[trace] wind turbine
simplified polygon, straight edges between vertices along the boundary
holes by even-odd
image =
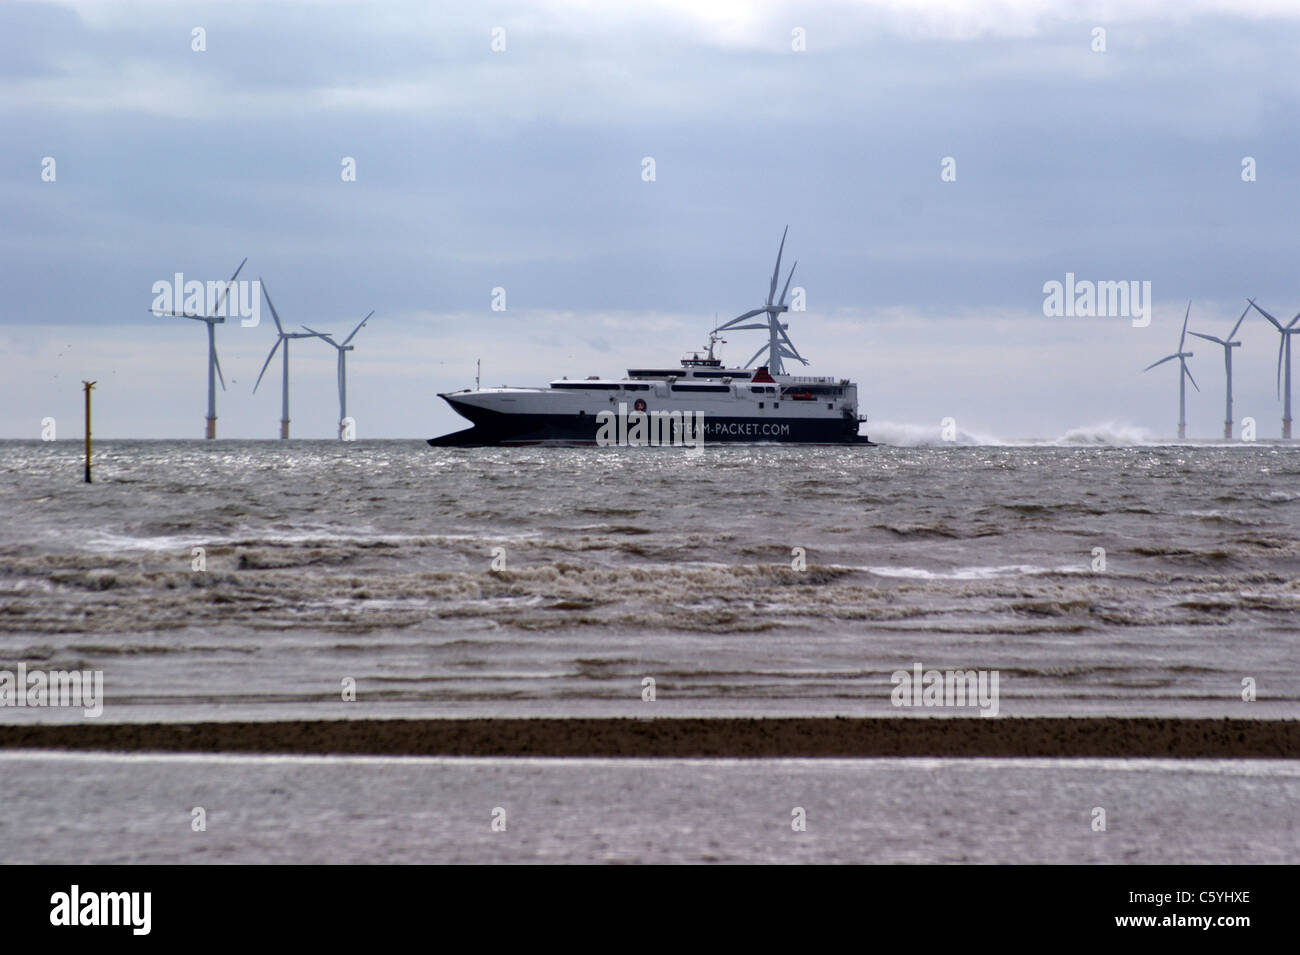
[[[1184,352],[1183,347],[1187,333],[1187,325],[1190,312],[1190,300],[1189,302],[1180,338],[1178,351],[1148,366],[1144,371],[1149,370],[1163,363],[1178,358],[1180,365],[1180,374],[1179,378],[1180,390],[1180,406],[1178,432],[1178,439],[1183,441],[1186,437],[1185,410],[1185,376],[1187,380],[1191,380],[1194,387],[1199,390],[1186,364],[1186,359],[1194,356],[1192,352]]]
[[[214,324],[225,323],[225,316],[221,315],[226,297],[247,260],[246,256],[221,292],[214,310],[218,314],[206,316],[174,311],[168,312],[151,312],[158,316],[182,317],[205,322],[207,326],[208,346],[208,404],[206,422],[206,439],[211,440],[216,438],[216,400],[215,381],[220,378],[222,390],[226,390],[224,378],[221,372],[215,346]],[[180,297],[181,289],[176,289],[175,294]]]
[[[271,311],[277,330],[277,339],[269,353],[253,389],[254,394],[276,351],[283,342],[284,348],[282,358],[282,415],[280,423],[280,439],[289,439],[289,340],[316,337],[311,333],[285,332],[265,285],[259,277],[263,294]]]
[[[336,348],[338,354],[337,361],[337,369],[340,409],[339,434],[341,440],[344,436],[347,418],[346,403],[346,353],[355,349],[349,344],[357,333],[374,313],[373,309],[353,330],[341,344],[335,342],[330,333],[321,333],[313,330],[304,325],[303,327],[314,336],[320,338]]]
[[[765,306],[751,310],[715,328],[715,332],[731,329],[743,330],[752,329],[768,330],[770,342],[760,348],[743,367],[748,367],[766,350],[768,354],[767,366],[770,375],[784,374],[783,357],[791,358],[807,365],[807,361],[799,355],[778,317],[789,310],[785,300],[797,262],[792,266],[779,300],[774,302],[785,238],[788,231],[788,224],[783,234]],[[764,322],[747,324],[740,323],[765,313],[768,319]]]
[[[1232,436],[1233,415],[1232,404],[1232,348],[1240,347],[1242,342],[1232,340],[1250,309],[1249,304],[1225,340],[1210,335],[1194,332],[1190,333],[1195,336],[1219,344],[1224,350],[1226,377],[1226,403],[1224,435],[1225,440],[1231,440]]]
[[[1279,388],[1281,387],[1283,356],[1285,352],[1285,378],[1284,411],[1282,422],[1282,438],[1291,439],[1291,335],[1300,334],[1300,328],[1295,327],[1300,318],[1300,312],[1285,326],[1251,299],[1247,299],[1251,305],[1265,317],[1281,334],[1278,357],[1278,370]]]

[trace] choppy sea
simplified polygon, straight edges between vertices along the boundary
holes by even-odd
[[[79,443],[0,441],[0,667],[103,670],[106,720],[459,715],[647,715],[642,681],[656,681],[655,715],[888,714],[896,669],[997,669],[1002,715],[1295,716],[1300,688],[1300,449],[1283,446],[1063,445],[857,448],[711,447],[697,454],[675,449],[431,449],[421,442],[106,441],[96,445],[93,485],[82,483]],[[8,709],[3,721],[64,718],[59,711]],[[355,680],[356,702],[343,702],[343,680]],[[1258,698],[1242,701],[1247,678]]]

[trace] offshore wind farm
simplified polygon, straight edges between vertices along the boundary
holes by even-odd
[[[722,371],[686,372],[687,376],[704,374],[730,382],[735,376],[748,380],[755,362],[767,356],[756,375],[776,375],[783,384],[780,390],[801,398],[811,385],[796,383],[822,380],[786,377],[784,363],[787,359],[805,365],[810,363],[797,351],[789,334],[790,306],[786,304],[798,262],[791,265],[779,298],[776,294],[789,226],[782,233],[766,303],[712,328],[706,364]],[[1192,302],[1186,305],[1177,350],[1144,367],[1148,372],[1170,361],[1178,362],[1178,415],[1175,440],[1187,441],[1187,383],[1199,394],[1200,390],[1188,362],[1195,353],[1186,349],[1188,334],[1222,347],[1224,358],[1225,416],[1223,422],[1223,440],[1234,441],[1233,398],[1233,350],[1243,346],[1235,337],[1252,308],[1279,333],[1276,369],[1276,393],[1282,404],[1280,439],[1291,439],[1291,336],[1300,332],[1300,312],[1285,325],[1250,297],[1245,307],[1225,339],[1188,328]],[[208,334],[207,407],[204,436],[211,441],[217,437],[216,386],[227,389],[217,353],[215,329],[229,318],[244,316],[234,305],[247,299],[237,281],[248,260],[245,256],[229,280],[184,283],[178,271],[174,290],[165,282],[154,282],[153,291],[167,293],[155,298],[151,313],[159,317],[177,317],[204,322]],[[256,393],[276,352],[282,356],[280,439],[290,438],[290,342],[315,337],[335,349],[338,405],[337,435],[340,440],[355,439],[356,423],[347,412],[347,354],[355,349],[351,342],[374,314],[373,309],[339,342],[332,333],[318,331],[304,324],[301,332],[286,331],[262,278],[258,279],[252,299],[265,298],[277,334],[251,390]],[[467,408],[476,428],[430,440],[429,444],[452,446],[475,443],[456,439],[479,432],[515,434],[500,422],[512,416],[525,420],[529,417],[513,405],[525,392],[517,388],[481,391],[478,380],[481,359],[475,358],[475,389],[455,392],[455,397],[442,396],[463,414]],[[1069,273],[1065,289],[1055,281],[1043,285],[1057,299],[1053,314],[1060,314],[1062,294],[1068,314],[1097,315],[1097,306],[1116,305],[1103,297],[1115,290],[1101,287],[1118,283],[1079,283],[1080,293],[1076,310],[1074,275]],[[714,355],[715,347],[728,344],[719,337],[722,331],[764,330],[769,338],[738,370],[727,371]],[[1258,440],[1257,424],[1252,416],[1240,426],[1245,441]],[[1130,299],[1120,282],[1118,314],[1128,316]],[[567,375],[551,384],[553,390],[580,387],[567,383]],[[699,353],[682,361],[683,367],[700,364]],[[183,303],[184,310],[159,308],[163,303]],[[1150,288],[1145,288],[1147,316],[1144,323],[1149,325]],[[490,400],[491,412],[476,400],[481,395]],[[564,425],[564,435],[586,430]],[[678,377],[670,370],[663,373],[670,384]],[[855,404],[850,416],[865,422],[866,416],[858,418]],[[762,432],[755,432],[755,441],[764,443]],[[244,325],[260,323],[255,314],[252,322],[240,321]],[[638,400],[636,410],[641,411],[646,401]],[[941,440],[954,441],[956,437],[945,434]],[[862,435],[860,442],[872,444]],[[646,377],[633,371],[632,377]]]
[[[1143,368],[1148,372],[1167,362],[1178,362],[1178,414],[1175,439],[1187,441],[1187,382],[1199,393],[1200,389],[1188,363],[1195,353],[1186,349],[1188,334],[1220,346],[1224,357],[1224,400],[1223,440],[1234,441],[1233,396],[1233,350],[1243,346],[1236,337],[1252,308],[1279,333],[1276,369],[1276,394],[1282,405],[1279,438],[1291,439],[1291,336],[1300,332],[1300,312],[1285,325],[1251,298],[1225,339],[1188,328],[1192,303],[1186,304],[1177,350]],[[290,368],[289,359],[290,341],[315,338],[333,347],[336,355],[336,385],[338,401],[337,437],[345,441],[355,436],[355,422],[347,413],[347,354],[355,349],[351,342],[374,314],[373,309],[339,342],[333,334],[302,325],[302,331],[287,331],[262,279],[258,278],[258,293],[265,299],[277,334],[252,388],[256,393],[277,350],[282,355],[280,439],[290,439]],[[785,359],[809,363],[795,348],[782,315],[791,312],[786,303],[797,263],[792,264],[778,299],[776,289],[788,226],[781,239],[767,304],[750,310],[712,329],[709,351],[711,360],[716,343],[727,344],[719,338],[719,332],[755,329],[767,331],[769,339],[741,368],[749,369],[763,354],[768,356],[763,372],[783,376]],[[206,315],[187,303],[203,300],[186,296],[187,311],[150,309],[158,317],[176,317],[205,322],[207,333],[207,409],[203,436],[210,440],[217,437],[216,387],[227,390],[217,351],[215,329],[229,319],[230,291],[237,288],[238,277],[247,261],[245,257],[227,282],[195,283],[207,290],[212,305]],[[1259,440],[1255,419],[1250,417],[1244,440]],[[756,324],[751,320],[762,315],[765,320]]]
[[[1218,345],[1224,350],[1225,411],[1223,440],[1233,441],[1233,349],[1242,347],[1242,342],[1234,339],[1247,316],[1253,308],[1276,329],[1280,336],[1276,371],[1277,395],[1282,404],[1279,437],[1283,440],[1291,440],[1291,335],[1300,333],[1300,312],[1285,325],[1251,299],[1247,299],[1247,305],[1225,339],[1206,333],[1191,331],[1191,335]],[[1149,371],[1166,362],[1177,360],[1179,369],[1179,408],[1177,428],[1177,439],[1187,439],[1186,412],[1186,383],[1190,382],[1196,391],[1201,391],[1188,365],[1188,361],[1195,353],[1185,350],[1191,306],[1189,301],[1185,314],[1177,350],[1147,366],[1143,371]],[[1257,440],[1253,432],[1245,440]]]
[[[178,317],[205,322],[208,335],[207,409],[204,436],[208,441],[217,439],[216,381],[226,390],[217,352],[215,326],[240,317],[244,326],[260,325],[260,314],[250,310],[247,315],[232,306],[236,299],[244,300],[237,278],[247,262],[246,256],[228,281],[184,282],[180,272],[176,273],[175,289],[165,281],[154,283],[154,293],[163,297],[156,298],[151,313],[160,317]],[[260,297],[265,299],[273,320],[276,337],[254,383],[252,393],[256,393],[275,354],[280,351],[282,357],[280,439],[290,439],[290,343],[295,340],[318,339],[332,346],[337,352],[337,379],[339,403],[338,437],[350,441],[355,435],[355,422],[348,418],[346,408],[346,354],[354,349],[350,341],[373,315],[373,310],[358,324],[340,345],[329,335],[303,326],[303,332],[286,331],[263,280],[259,277],[251,294],[254,302]],[[185,303],[186,311],[161,310],[157,307],[167,300]],[[208,301],[212,304],[207,314],[201,314],[197,304]]]

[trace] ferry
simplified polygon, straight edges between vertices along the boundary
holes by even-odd
[[[433,447],[553,445],[579,446],[604,444],[612,417],[661,416],[698,423],[703,443],[783,443],[875,446],[860,430],[867,417],[859,415],[857,385],[847,378],[797,376],[784,373],[786,359],[808,365],[792,343],[781,315],[790,311],[786,301],[794,271],[793,265],[778,300],[776,290],[786,237],[783,233],[766,303],[714,328],[703,356],[698,351],[681,360],[677,368],[655,367],[631,368],[623,378],[556,379],[544,387],[477,387],[438,395],[473,426],[427,441]],[[718,334],[730,330],[765,330],[769,339],[743,367],[727,367],[715,354],[715,345],[726,342]],[[766,353],[766,364],[750,367]]]

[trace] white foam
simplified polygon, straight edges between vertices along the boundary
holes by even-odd
[[[543,538],[542,532],[530,532],[508,536],[496,535],[456,534],[418,535],[364,532],[346,533],[336,528],[317,528],[299,531],[285,531],[268,528],[245,527],[232,534],[207,534],[197,531],[191,533],[156,536],[132,536],[103,531],[91,535],[86,542],[95,550],[105,553],[140,551],[169,552],[188,549],[192,546],[240,545],[247,546],[291,544],[313,546],[327,546],[339,544],[373,545],[378,544],[410,544],[433,545],[466,541],[474,542],[489,541],[520,542]]]
[[[867,430],[874,441],[881,444],[902,447],[942,447],[963,446],[984,447],[1067,447],[1090,446],[1128,447],[1171,444],[1205,444],[1199,441],[1177,442],[1154,439],[1146,429],[1126,423],[1110,421],[1079,426],[1068,430],[1054,439],[1032,438],[1004,438],[984,432],[957,429],[955,439],[945,440],[940,424],[926,425],[883,421],[871,423]],[[1240,442],[1223,446],[1238,446]]]
[[[926,425],[878,421],[872,421],[866,428],[873,441],[882,444],[903,447],[996,446],[1012,446],[1025,443],[1005,440],[992,435],[957,429],[955,440],[944,440],[940,424]]]
[[[1149,435],[1146,429],[1131,425],[1111,421],[1077,427],[1069,430],[1050,443],[1056,445],[1077,445],[1136,446],[1146,444],[1149,440]]]
[[[859,568],[877,576],[913,579],[978,580],[1014,576],[1059,572],[1050,569],[1028,565],[1002,565],[1000,566],[976,566],[960,568],[948,571],[935,571],[911,567],[868,566]]]

